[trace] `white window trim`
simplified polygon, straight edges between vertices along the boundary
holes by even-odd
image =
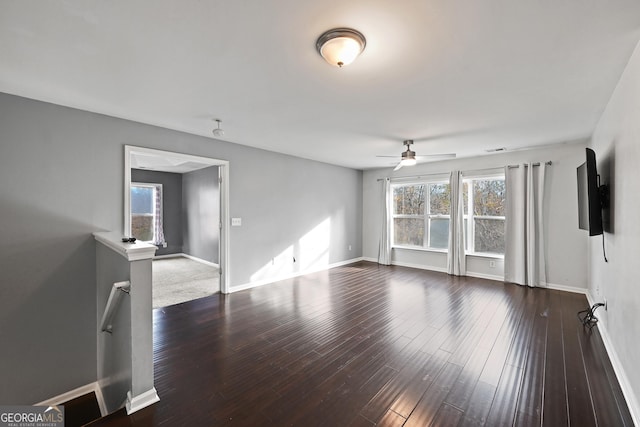
[[[430,199],[431,195],[428,186],[434,184],[444,184],[449,185],[449,181],[440,177],[435,179],[413,181],[397,182],[391,184],[391,191],[393,195],[395,187],[399,187],[417,185],[423,185],[426,187],[425,192],[425,213],[421,215],[395,214],[394,207],[393,196],[391,199],[392,206],[389,207],[391,213],[390,217],[391,223],[391,245],[392,249],[403,249],[447,253],[449,248],[435,248],[430,246],[431,241],[430,222],[432,218],[441,219],[450,219],[450,215],[438,214],[431,214],[426,212],[430,210]],[[394,225],[396,218],[403,218],[424,219],[425,237],[423,241],[423,246],[417,246],[399,245],[395,243]]]
[[[467,240],[466,255],[488,258],[504,259],[504,254],[493,253],[489,252],[474,251],[475,221],[472,219],[487,219],[506,220],[505,216],[470,215],[470,212],[473,212],[473,192],[470,187],[468,187],[467,196],[467,205],[468,209],[464,214],[464,218],[466,221],[466,228],[465,232],[467,236]],[[480,174],[463,175],[463,182],[472,182],[476,180],[489,180],[493,179],[500,180],[505,180],[506,178],[503,170],[497,170],[494,172],[487,172]]]

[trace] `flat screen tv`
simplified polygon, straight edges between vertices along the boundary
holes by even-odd
[[[579,228],[588,231],[590,236],[602,235],[603,231],[602,211],[603,207],[602,193],[602,189],[599,184],[599,176],[597,172],[596,159],[595,152],[586,147],[586,161],[577,168]]]

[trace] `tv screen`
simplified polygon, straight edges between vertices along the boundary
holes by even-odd
[[[590,236],[599,235],[603,233],[602,213],[602,206],[599,187],[595,152],[586,147],[586,161],[577,168],[579,228],[589,231]]]

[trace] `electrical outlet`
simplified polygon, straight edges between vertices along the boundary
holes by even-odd
[[[348,250],[351,251],[352,250],[352,246],[350,245],[348,245]]]
[[[494,268],[496,267],[496,263],[495,260],[490,260],[489,262],[489,266],[490,268]]]

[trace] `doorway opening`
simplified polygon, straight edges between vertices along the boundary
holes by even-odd
[[[124,236],[135,237],[154,244],[158,247],[153,264],[153,280],[154,308],[199,298],[216,292],[229,293],[229,243],[228,239],[229,197],[229,162],[225,160],[126,145],[125,149],[124,210]]]

